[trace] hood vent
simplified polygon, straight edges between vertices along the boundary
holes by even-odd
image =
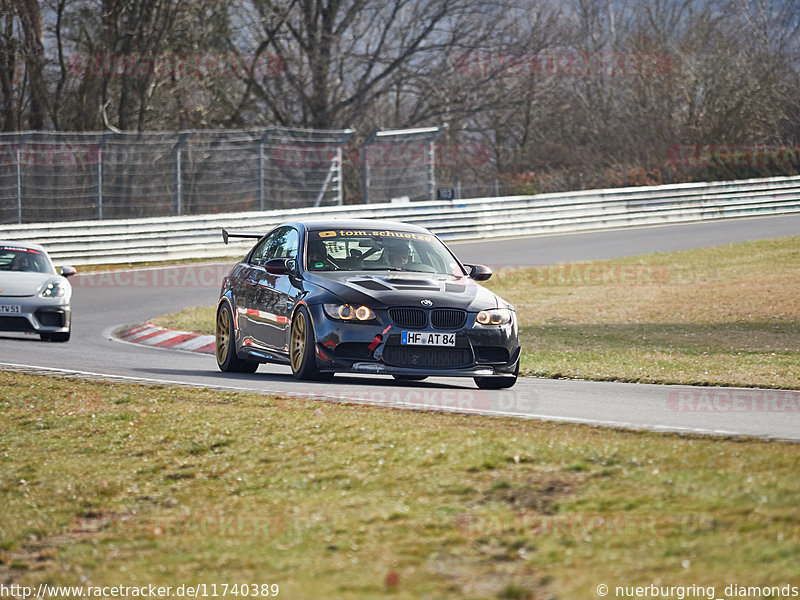
[[[439,289],[438,285],[428,280],[420,279],[408,279],[392,278],[385,281],[393,286],[406,288],[411,287],[415,289],[425,289],[434,288]]]
[[[445,293],[464,293],[466,289],[465,285],[446,283],[445,286]]]
[[[349,283],[357,285],[366,289],[377,291],[384,291],[392,289],[376,280],[354,280]]]

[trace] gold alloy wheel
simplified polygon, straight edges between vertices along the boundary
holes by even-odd
[[[292,324],[290,346],[290,353],[291,365],[294,372],[298,372],[302,364],[305,351],[306,323],[304,313],[299,310],[295,315]]]
[[[221,308],[218,313],[216,324],[216,356],[218,364],[222,365],[227,360],[230,346],[230,335],[231,327],[229,313],[225,308]]]

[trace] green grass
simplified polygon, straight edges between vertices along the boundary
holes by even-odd
[[[800,390],[800,236],[687,251],[656,254],[617,260],[501,271],[485,284],[514,305],[518,311],[523,352],[522,373],[538,376],[662,383],[751,386]],[[156,325],[213,334],[214,307],[196,307],[155,319]]]
[[[800,388],[800,240],[800,236],[592,263],[594,276],[599,272],[605,280],[598,284],[583,271],[588,263],[497,274],[492,289],[515,305],[520,315],[524,372],[542,376],[663,383]]]
[[[532,421],[414,412],[241,394],[40,377],[0,372],[0,482],[4,503],[0,516],[0,581],[32,586],[44,582],[72,585],[278,584],[285,598],[593,598],[596,585],[717,585],[773,585],[797,581],[800,526],[796,505],[800,445],[638,433]]]
[[[177,312],[159,316],[151,320],[153,324],[158,326],[176,330],[193,332],[212,335],[214,334],[216,305],[212,306],[199,307],[193,306]]]

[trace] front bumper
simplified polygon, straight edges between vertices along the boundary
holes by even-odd
[[[520,354],[516,319],[506,325],[474,327],[475,313],[468,313],[463,327],[455,330],[436,329],[430,326],[412,330],[424,333],[442,333],[455,334],[456,343],[455,347],[401,345],[402,331],[412,331],[393,323],[386,310],[374,310],[378,319],[366,323],[337,321],[326,316],[320,305],[308,307],[312,318],[316,340],[317,365],[320,371],[350,372],[354,373],[417,376],[480,377],[513,376],[517,373]]]
[[[43,299],[39,301],[31,297],[5,297],[0,299],[0,307],[14,307],[14,312],[4,312],[8,309],[0,308],[0,331],[11,332],[44,333],[64,333],[70,331],[71,323],[71,309],[69,303],[59,303]]]
[[[511,372],[500,372],[495,368],[490,366],[486,367],[481,366],[477,366],[469,368],[453,368],[449,369],[435,368],[417,368],[399,367],[385,364],[378,362],[362,362],[360,363],[355,363],[346,371],[354,373],[417,376],[423,375],[428,376],[465,377],[488,377],[514,374]],[[338,371],[342,369],[329,369],[321,368],[321,370],[336,370]]]

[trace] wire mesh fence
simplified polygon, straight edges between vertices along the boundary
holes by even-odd
[[[186,215],[333,205],[342,203],[342,148],[354,133],[350,130],[324,131],[276,128],[259,131],[198,131],[159,133],[61,133],[29,132],[0,135],[0,223],[16,223]],[[315,158],[310,161],[297,158],[309,155]]]
[[[327,206],[365,202],[446,200],[514,194],[513,187],[498,181],[491,150],[478,143],[449,144],[440,140],[444,127],[375,131],[359,144],[353,143],[354,130],[314,130],[272,127],[259,130],[200,130],[180,132],[108,133],[25,132],[0,134],[0,224],[193,215]]]
[[[399,200],[415,201],[436,199],[436,140],[444,129],[443,126],[404,130],[386,130],[374,132],[363,145],[361,155],[363,179],[363,194],[369,203],[378,203]]]

